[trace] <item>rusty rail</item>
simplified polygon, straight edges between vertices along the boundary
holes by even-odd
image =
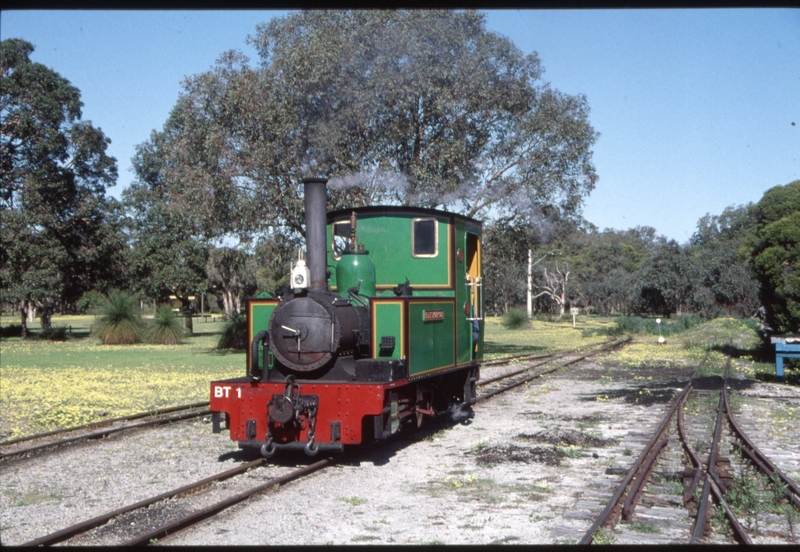
[[[706,478],[698,508],[690,544],[699,544],[703,536],[707,533],[709,522],[709,506],[710,496],[713,491],[718,503],[723,504],[727,516],[736,540],[744,544],[752,544],[751,540],[722,495],[728,488],[719,478],[717,471],[717,462],[719,458],[719,449],[722,433],[722,424],[726,409],[728,379],[731,365],[731,356],[729,355],[727,360],[725,373],[720,394],[716,424],[710,453],[706,470]]]
[[[515,381],[505,386],[487,392],[479,396],[474,402],[477,403],[533,380],[562,368],[581,361],[612,348],[628,343],[632,338],[629,336],[624,339],[605,344],[598,348],[554,367],[550,369],[535,373],[527,377]],[[526,372],[534,368],[547,364],[547,362],[528,366],[519,370],[487,380],[483,380],[477,385],[482,386],[518,375]],[[568,352],[561,356],[569,356],[572,352]]]
[[[736,421],[730,408],[726,392],[725,396],[724,407],[727,414],[728,422],[731,428],[739,440],[741,452],[745,456],[755,465],[771,478],[778,477],[786,487],[786,492],[787,498],[796,508],[800,508],[800,488],[795,481],[790,478],[782,471],[765,455],[758,448],[741,429]]]
[[[620,484],[605,508],[582,538],[579,544],[591,544],[596,531],[605,525],[616,522],[620,514],[620,504],[622,497],[626,495],[626,490],[640,470],[644,473],[645,465],[652,467],[658,454],[651,457],[651,453],[657,444],[661,444],[658,450],[662,450],[666,440],[662,441],[661,436],[665,432],[677,410],[684,404],[692,388],[695,377],[708,358],[708,354],[706,354],[687,384],[670,407],[650,439]],[[647,473],[637,479],[637,485],[632,485],[629,494],[635,495],[641,492],[641,487],[647,479]],[[632,501],[628,509],[631,515],[633,508]]]
[[[163,539],[218,513],[227,508],[244,501],[256,495],[274,490],[278,486],[319,470],[334,463],[332,459],[328,458],[292,472],[283,476],[272,479],[265,483],[188,515],[138,536],[122,544],[121,546],[143,546],[159,539]]]
[[[188,404],[170,407],[132,414],[127,416],[106,419],[70,427],[17,438],[0,442],[0,447],[23,442],[81,430],[100,427],[118,422],[127,421],[184,410],[209,406],[209,401]]]
[[[207,409],[174,416],[155,419],[128,425],[105,429],[99,431],[48,442],[26,448],[4,452],[0,452],[0,460],[21,456],[30,453],[49,448],[62,446],[71,443],[86,440],[94,440],[106,437],[112,434],[124,431],[157,425],[161,425],[165,424],[203,416],[212,413]]]
[[[59,543],[104,524],[114,518],[131,511],[146,507],[159,501],[180,496],[204,488],[212,483],[224,480],[264,464],[267,460],[262,458],[242,465],[238,467],[209,477],[199,481],[139,502],[109,512],[26,543],[22,546],[48,546]]]

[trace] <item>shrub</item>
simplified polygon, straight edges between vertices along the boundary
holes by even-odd
[[[67,341],[67,327],[65,326],[52,327],[48,332],[44,333],[43,337],[52,341]]]
[[[530,326],[530,322],[527,316],[527,312],[519,308],[515,308],[510,310],[501,318],[501,324],[507,329],[518,329]]]
[[[151,324],[146,329],[144,333],[145,341],[152,344],[173,345],[182,344],[182,338],[186,337],[187,332],[179,320],[176,318],[170,305],[163,305],[157,309],[154,319]]]
[[[0,337],[21,337],[22,330],[22,326],[19,324],[10,324],[10,325],[0,328]]]
[[[644,320],[639,317],[619,317],[616,321],[616,326],[609,329],[609,334],[612,335],[637,334],[642,333],[644,325]]]
[[[90,291],[84,292],[80,298],[75,304],[80,312],[90,312],[94,313],[102,309],[106,303],[106,298],[99,292],[91,289]]]
[[[680,317],[672,324],[670,324],[670,331],[682,331],[690,329],[701,324],[705,322],[706,320],[700,316],[695,314],[685,315]]]
[[[245,315],[237,313],[225,321],[217,347],[219,349],[239,349],[244,350],[247,348],[248,334],[247,319]]]
[[[109,295],[107,304],[103,310],[101,317],[93,327],[93,333],[105,344],[132,344],[141,342],[141,337],[143,329],[143,325],[137,312],[135,298],[127,294],[117,291],[112,291]]]

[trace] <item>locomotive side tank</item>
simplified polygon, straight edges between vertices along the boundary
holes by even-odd
[[[481,223],[472,219],[438,210],[401,207],[367,207],[325,214],[326,179],[304,179],[307,264],[301,255],[291,273],[291,288],[276,298],[249,299],[247,309],[249,340],[246,377],[211,382],[211,403],[215,433],[225,426],[242,448],[257,447],[267,457],[282,449],[303,449],[311,456],[320,450],[341,451],[344,446],[387,437],[405,426],[416,426],[455,403],[472,402],[483,352],[482,288],[480,254]]]

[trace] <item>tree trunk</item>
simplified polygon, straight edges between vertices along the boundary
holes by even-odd
[[[186,329],[189,336],[193,335],[193,322],[191,304],[190,300],[186,297],[178,297],[181,302],[184,316],[185,324]]]
[[[53,312],[50,308],[45,308],[41,310],[40,317],[42,330],[43,334],[47,335],[51,333],[52,329],[52,316]]]
[[[234,303],[235,295],[229,290],[224,290],[221,295],[222,295],[223,304],[226,318],[231,319],[236,312],[236,307]]]
[[[28,314],[26,306],[26,301],[21,301],[19,307],[21,315],[21,340],[27,340],[27,320]]]

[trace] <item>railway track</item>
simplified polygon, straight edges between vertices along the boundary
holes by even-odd
[[[619,340],[610,339],[607,343],[586,345],[586,346],[566,351],[559,351],[545,354],[529,353],[506,356],[489,360],[482,361],[482,368],[486,368],[491,367],[526,361],[535,361],[570,355],[579,354],[584,351],[591,350],[618,342]],[[626,342],[631,340],[630,336],[622,340]]]
[[[514,357],[514,360],[523,359],[534,362],[516,370],[486,379],[479,380],[478,385],[479,393],[475,402],[479,403],[492,397],[567,366],[578,362],[590,357],[623,345],[629,343],[632,338],[628,337],[588,348],[533,357],[529,356]]]
[[[213,503],[196,509],[185,515],[172,516],[158,523],[149,523],[144,530],[137,530],[135,535],[125,537],[119,544],[131,546],[144,545],[163,540],[254,496],[278,491],[284,484],[331,466],[353,455],[368,454],[367,445],[337,458],[327,458],[306,466],[288,471],[274,477],[268,477],[257,485],[231,493],[220,499],[215,499]],[[127,515],[143,511],[159,503],[200,493],[225,480],[264,468],[266,459],[258,459],[187,485],[114,510],[25,543],[23,546],[49,546],[61,543],[80,544],[91,541],[91,532]],[[534,360],[534,363],[483,382],[483,388],[490,391],[480,393],[479,402],[503,392],[512,389],[526,382],[627,342],[629,338],[586,349],[539,356],[521,355],[525,360]],[[518,358],[502,359],[506,363],[512,362]]]
[[[139,413],[110,419],[10,440],[0,443],[0,461],[12,458],[25,456],[34,453],[84,441],[98,440],[120,432],[172,423],[179,421],[205,416],[211,413],[208,408],[209,402],[205,401]]]
[[[274,492],[284,484],[334,464],[332,458],[326,458],[304,467],[290,471],[277,477],[268,478],[265,482],[232,495],[211,505],[162,523],[158,523],[119,544],[126,546],[142,546],[157,541],[210,517],[229,507],[244,501],[254,496],[268,492]],[[264,466],[267,459],[259,459],[211,476],[185,486],[121,508],[116,509],[101,515],[28,542],[22,546],[51,546],[84,535],[114,519],[134,511],[143,509],[162,501],[189,496],[207,489],[214,484]]]
[[[672,402],[660,423],[600,514],[582,538],[580,544],[598,542],[653,543],[641,534],[642,527],[657,520],[666,534],[659,542],[700,544],[705,543],[732,543],[751,544],[755,535],[760,534],[757,519],[753,526],[753,511],[761,507],[759,501],[785,502],[797,508],[800,504],[800,488],[755,446],[736,421],[730,402],[728,383],[731,361],[730,356],[718,392],[698,389],[696,376],[705,361],[699,366],[686,386]],[[686,420],[686,406],[690,401],[707,403],[717,395],[718,399],[715,416],[708,411]],[[782,533],[786,543],[794,538],[792,516],[787,514],[788,526]],[[664,494],[664,482],[671,477],[673,483],[671,496]],[[779,535],[782,531],[774,529],[777,515],[769,521],[773,535]],[[680,499],[674,493],[676,479],[682,484]],[[734,510],[744,513],[747,518],[743,524]],[[765,475],[760,479],[752,473],[757,469]],[[729,499],[737,502],[738,508],[729,503]]]

